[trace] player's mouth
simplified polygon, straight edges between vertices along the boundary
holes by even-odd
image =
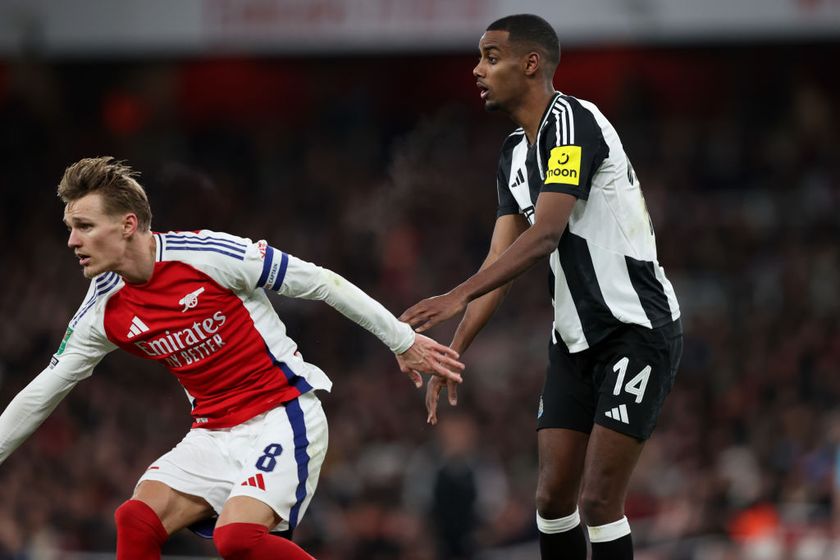
[[[477,81],[477,86],[480,91],[480,95],[481,99],[486,99],[489,93],[489,89],[481,83]]]
[[[90,256],[83,254],[79,253],[75,253],[79,261],[79,264],[84,267],[90,264],[91,258]]]

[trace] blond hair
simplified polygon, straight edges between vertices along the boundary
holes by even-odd
[[[82,159],[66,168],[57,190],[57,194],[65,204],[78,200],[91,193],[97,193],[101,195],[106,213],[113,215],[133,213],[137,216],[139,231],[146,231],[150,229],[152,215],[150,205],[145,191],[135,178],[140,175],[124,162],[116,160],[110,156]]]

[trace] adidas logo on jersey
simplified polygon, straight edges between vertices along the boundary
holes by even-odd
[[[627,411],[627,408],[625,404],[621,404],[619,407],[615,407],[610,410],[605,412],[605,415],[609,418],[619,421],[626,424],[629,424],[629,419]]]
[[[247,486],[256,487],[262,490],[266,490],[263,474],[259,473],[251,477],[247,480],[241,483],[241,486]]]
[[[525,177],[521,168],[517,171],[515,179],[511,185],[512,188],[517,187],[525,183]]]
[[[143,333],[149,331],[149,327],[137,316],[134,316],[131,323],[131,326],[126,337],[130,339],[138,335]]]
[[[182,313],[188,310],[196,307],[198,303],[198,296],[204,292],[206,288],[202,287],[184,296],[178,303],[185,306],[181,311]]]

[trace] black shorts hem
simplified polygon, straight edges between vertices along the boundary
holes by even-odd
[[[599,418],[595,420],[595,424],[618,433],[631,437],[641,442],[645,442],[654,434],[652,429],[646,432],[642,432],[632,429],[634,427],[613,421],[607,418],[603,418]]]

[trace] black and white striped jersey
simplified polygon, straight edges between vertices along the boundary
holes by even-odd
[[[543,115],[534,146],[530,145],[522,128],[517,129],[504,141],[497,174],[498,216],[521,212],[532,226],[535,218],[534,209],[539,195],[542,191],[569,193],[578,199],[556,250],[551,254],[549,283],[554,307],[554,339],[561,338],[571,352],[581,351],[593,345],[622,323],[638,324],[650,328],[662,326],[678,318],[680,311],[674,291],[657,259],[655,236],[638,180],[614,128],[594,104],[557,92]]]

